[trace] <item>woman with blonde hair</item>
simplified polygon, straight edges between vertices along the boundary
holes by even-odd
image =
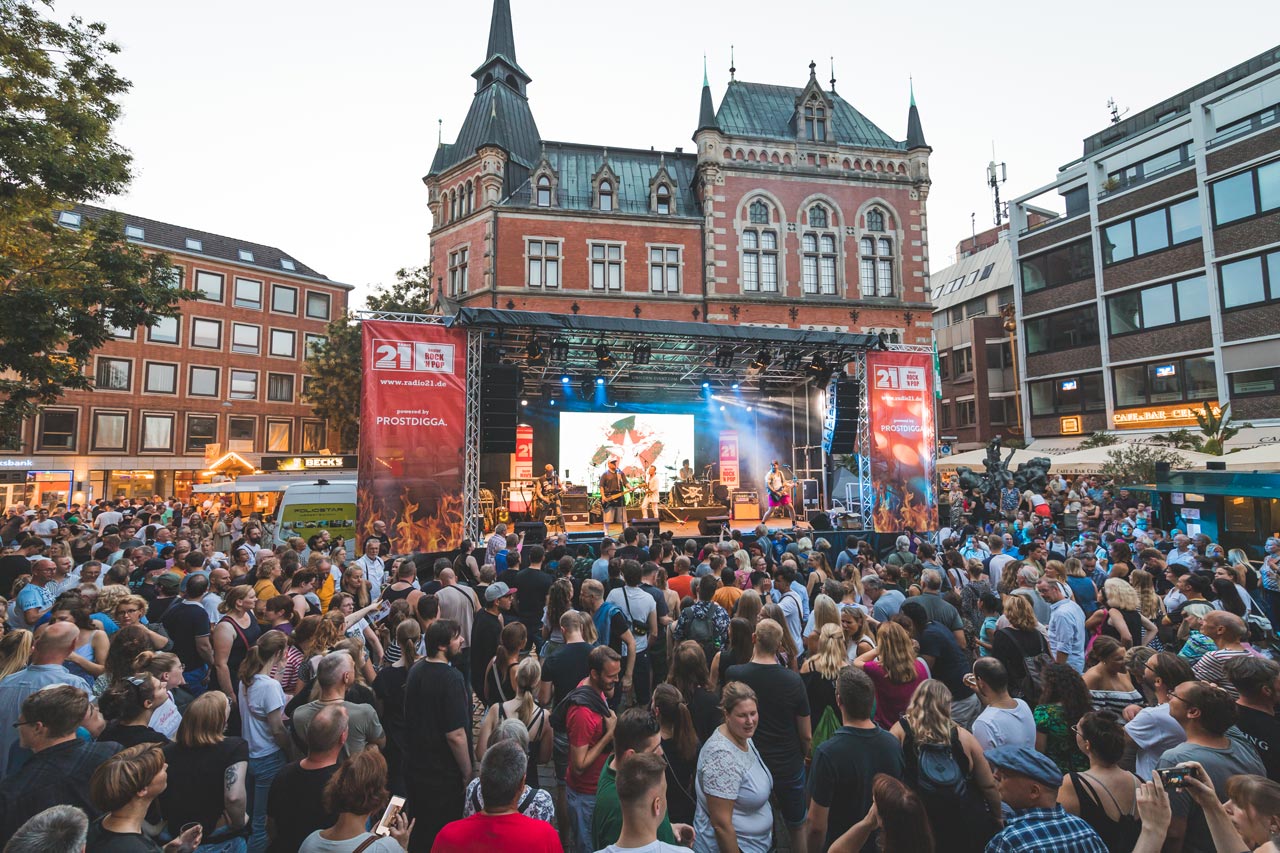
[[[146,632],[151,643],[155,649],[162,649],[169,643],[169,639],[163,635],[152,630],[141,621],[149,608],[149,601],[141,595],[129,594],[119,598],[111,615],[120,629],[132,626],[137,626]]]
[[[840,607],[840,622],[845,640],[847,658],[850,663],[860,655],[875,648],[876,644],[875,636],[869,629],[869,618],[865,610],[858,606],[843,603]]]
[[[1139,602],[1139,613],[1154,624],[1159,624],[1164,615],[1163,599],[1154,591],[1154,579],[1150,573],[1142,569],[1137,569],[1130,574],[1129,579],[1130,584],[1138,594]]]
[[[515,697],[493,705],[487,709],[481,722],[476,742],[476,759],[481,760],[488,748],[494,732],[499,724],[508,719],[519,719],[529,733],[528,768],[526,783],[533,788],[539,788],[537,766],[551,760],[553,741],[552,731],[546,711],[537,704],[536,697],[541,679],[541,666],[536,657],[528,656],[516,666],[514,678]]]
[[[852,664],[864,670],[871,679],[875,688],[876,702],[875,722],[883,728],[890,729],[905,709],[919,685],[930,677],[928,666],[917,655],[910,635],[904,627],[893,621],[882,624],[877,635],[877,646],[857,657]]]
[[[1139,594],[1127,580],[1117,577],[1111,577],[1104,582],[1101,597],[1101,605],[1086,621],[1086,635],[1096,632],[1101,636],[1107,636],[1117,640],[1126,648],[1136,645],[1146,645],[1156,638],[1156,626],[1141,613]]]
[[[783,630],[782,639],[777,657],[779,664],[798,672],[799,664],[799,651],[789,630]],[[786,626],[787,622],[784,614],[779,604],[769,603],[762,608],[760,618],[774,620],[779,626]]]
[[[823,626],[830,624],[840,625],[840,613],[836,602],[826,594],[820,593],[812,601],[811,630],[803,637],[807,655],[811,655],[816,651],[818,643],[818,636]]]
[[[808,697],[810,711],[811,729],[816,730],[827,708],[833,709],[838,720],[841,714],[836,703],[836,681],[841,670],[849,664],[844,630],[838,622],[825,624],[815,632],[814,652],[806,660],[799,671]]]
[[[1000,578],[997,587],[997,593],[1003,598],[1012,595],[1013,590],[1018,587],[1018,571],[1026,565],[1022,560],[1013,560],[1008,563],[1001,569]]]
[[[738,601],[736,616],[746,620],[753,629],[760,616],[763,605],[763,600],[757,591],[753,589],[745,589]]]
[[[1003,599],[1003,615],[1009,626],[996,630],[991,636],[991,655],[1001,662],[1009,675],[1010,692],[1012,696],[1023,699],[1034,709],[1038,697],[1027,694],[1027,674],[1025,660],[1049,652],[1047,640],[1040,630],[1030,599],[1020,595],[1006,595]]]
[[[248,747],[244,738],[223,736],[231,708],[226,696],[218,691],[209,691],[196,698],[188,707],[176,734],[175,742],[165,746],[165,756],[170,768],[170,785],[159,799],[159,805],[171,831],[191,823],[200,823],[203,833],[202,850],[231,852],[243,849],[242,835],[248,820],[247,804]]]
[[[977,739],[967,730],[955,724],[951,717],[952,693],[942,682],[930,678],[921,684],[899,720],[889,731],[902,743],[905,768],[903,780],[910,788],[921,792],[935,837],[951,839],[946,849],[963,853],[980,853],[995,833],[1001,813],[1001,803],[997,784]],[[934,797],[923,792],[919,783],[919,761],[922,746],[948,746],[968,783],[966,794],[959,799],[950,794]]]
[[[23,629],[11,630],[0,639],[0,680],[26,667],[31,654],[33,642],[33,632]]]

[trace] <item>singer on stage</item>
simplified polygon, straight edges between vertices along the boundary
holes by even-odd
[[[644,486],[644,497],[641,505],[642,517],[647,518],[657,518],[659,514],[659,502],[660,486],[658,470],[656,465],[650,465],[647,471]]]
[[[769,508],[761,519],[761,523],[767,522],[777,509],[783,508],[790,519],[794,524],[795,519],[790,492],[790,485],[777,460],[773,460],[770,470],[765,479]]]

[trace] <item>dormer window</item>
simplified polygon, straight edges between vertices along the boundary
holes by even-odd
[[[866,226],[868,231],[877,232],[881,232],[885,231],[885,224],[883,212],[877,209],[873,209],[866,214]]]
[[[599,185],[598,195],[599,199],[599,211],[610,211],[614,210],[614,195],[612,182],[608,180],[602,180]]]
[[[816,99],[808,102],[804,109],[804,126],[805,138],[812,141],[826,142],[827,138],[827,109]]]
[[[659,215],[669,215],[671,212],[671,195],[670,188],[664,184],[657,188],[655,205],[656,211]]]
[[[540,207],[551,207],[552,189],[550,178],[546,174],[538,176],[536,184],[536,204]]]
[[[749,222],[752,224],[757,224],[764,225],[770,222],[769,207],[764,201],[756,200],[749,206]]]

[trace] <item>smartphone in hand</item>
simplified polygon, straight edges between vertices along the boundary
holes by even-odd
[[[374,827],[373,832],[377,835],[386,837],[390,835],[392,825],[396,817],[404,807],[405,801],[404,797],[392,796],[378,824]]]

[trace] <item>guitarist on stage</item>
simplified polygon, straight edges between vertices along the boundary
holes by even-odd
[[[544,474],[537,482],[538,499],[542,502],[543,510],[541,514],[545,518],[553,518],[553,524],[562,533],[567,532],[564,519],[561,500],[562,488],[555,468],[547,463]]]
[[[630,487],[627,478],[618,470],[618,459],[610,458],[607,464],[607,470],[601,477],[600,481],[603,522],[603,535],[608,538],[610,521],[615,521],[622,526],[626,526],[625,499]]]
[[[783,508],[794,525],[795,519],[790,492],[790,485],[777,460],[773,460],[770,470],[765,479],[769,508],[761,520],[762,524],[767,521],[777,509]]]

